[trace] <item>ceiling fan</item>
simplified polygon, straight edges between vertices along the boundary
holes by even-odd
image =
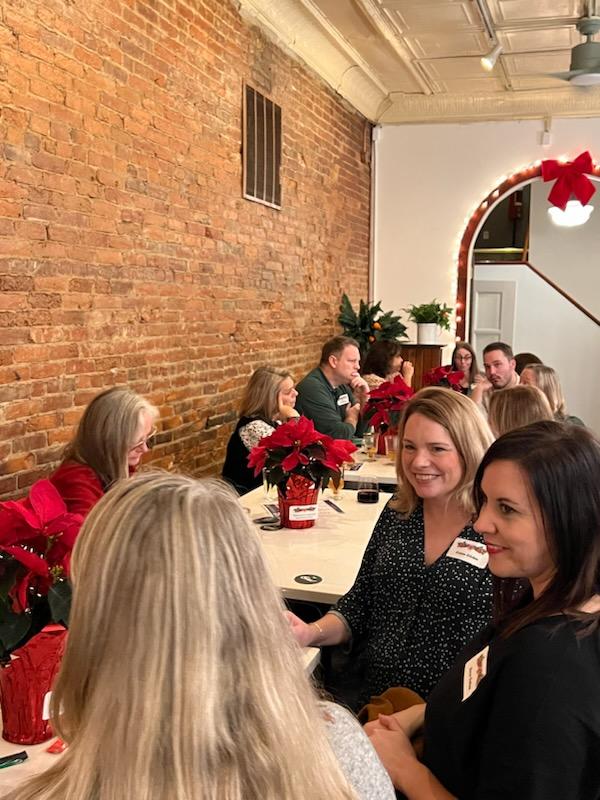
[[[569,72],[551,73],[552,76],[568,82],[576,86],[592,86],[600,84],[600,42],[593,41],[592,37],[600,31],[600,17],[595,15],[587,15],[578,20],[576,27],[581,34],[586,37],[586,41],[574,47],[571,52],[571,60]]]

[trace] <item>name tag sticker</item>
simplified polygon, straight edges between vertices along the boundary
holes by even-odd
[[[447,553],[447,557],[458,559],[482,569],[486,568],[488,564],[489,556],[487,549],[483,543],[471,540],[461,537],[457,537],[450,547]]]
[[[50,703],[52,694],[51,690],[44,695],[43,702],[42,716],[42,720],[48,720],[50,717]]]
[[[350,400],[348,395],[349,394],[345,393],[341,395],[340,395],[338,399],[337,400],[337,405],[340,406],[349,404]]]
[[[463,678],[463,695],[462,700],[465,701],[477,688],[479,684],[487,673],[487,665],[489,649],[489,645],[482,650],[465,663]]]
[[[311,520],[316,520],[318,517],[318,508],[317,503],[313,505],[295,505],[289,507],[289,519],[294,521]]]

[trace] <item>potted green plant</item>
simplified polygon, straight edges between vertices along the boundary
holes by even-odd
[[[382,312],[380,302],[374,303],[367,303],[360,299],[358,314],[353,308],[347,295],[343,294],[338,320],[344,331],[345,335],[355,339],[359,344],[362,359],[366,354],[371,344],[376,341],[397,339],[402,337],[406,338],[406,327],[401,321],[401,317],[390,312]]]
[[[435,344],[437,341],[437,331],[438,327],[445,330],[450,331],[450,316],[452,312],[452,308],[445,304],[441,304],[435,299],[429,303],[409,306],[406,310],[410,319],[417,324],[417,343],[422,344]]]

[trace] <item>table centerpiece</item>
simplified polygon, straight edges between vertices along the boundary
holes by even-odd
[[[349,441],[333,438],[317,431],[312,421],[302,416],[281,425],[270,435],[262,439],[252,450],[247,461],[257,477],[266,468],[268,485],[277,486],[281,525],[292,528],[307,528],[313,526],[317,517],[317,500],[319,488],[325,488],[330,479],[339,480],[344,461],[353,461],[351,454],[358,448]]]
[[[69,580],[71,552],[83,520],[81,515],[68,512],[63,499],[50,481],[45,479],[34,483],[25,499],[0,503],[0,702],[2,707],[3,735],[6,740],[22,744],[35,744],[51,737],[52,732],[43,712],[44,702],[59,666],[66,639],[66,625],[70,611],[71,591]]]

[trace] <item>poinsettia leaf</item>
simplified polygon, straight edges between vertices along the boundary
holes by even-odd
[[[33,533],[38,532],[40,528],[40,521],[37,515],[29,505],[27,499],[16,501],[6,501],[1,504],[0,519],[0,540],[8,542],[14,542],[28,537]]]
[[[29,570],[44,578],[48,573],[48,564],[46,560],[37,554],[18,546],[7,546],[2,549],[19,561]]]
[[[23,572],[23,566],[15,559],[7,554],[3,554],[0,558],[0,603],[7,600],[9,592],[16,580],[19,572]]]
[[[32,617],[30,614],[18,613],[13,612],[8,600],[0,600],[0,650],[2,655],[11,650],[26,636],[32,623]]]
[[[67,512],[67,508],[65,503],[60,494],[53,484],[47,479],[43,479],[34,483],[30,488],[28,497],[29,503],[41,522],[42,527],[55,518],[61,516]]]
[[[61,623],[68,627],[72,596],[72,588],[69,580],[61,580],[54,583],[50,588],[48,592],[48,600],[53,622]]]

